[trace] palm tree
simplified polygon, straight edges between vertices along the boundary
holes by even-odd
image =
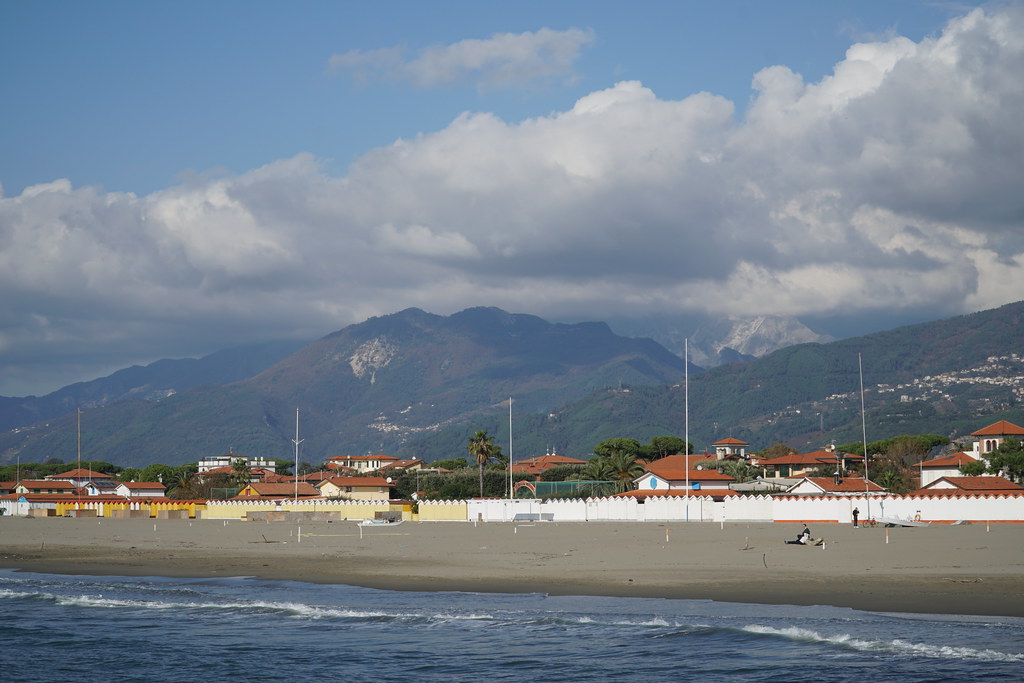
[[[250,483],[251,477],[251,472],[247,460],[244,458],[236,458],[232,464],[232,479],[238,484],[243,487]]]
[[[191,472],[184,468],[182,468],[175,473],[172,483],[172,491],[168,495],[172,493],[174,498],[182,499],[191,497],[192,489],[192,476]]]
[[[734,461],[726,461],[720,465],[722,472],[734,478],[738,484],[749,481],[755,477],[756,469],[747,462],[740,460]]]
[[[616,491],[621,493],[627,490],[634,479],[638,477],[643,473],[644,469],[643,465],[637,460],[635,454],[627,453],[618,453],[607,456],[607,465],[609,469],[610,478],[615,481],[616,487]]]
[[[469,439],[468,448],[469,455],[474,458],[479,470],[479,479],[480,497],[483,497],[483,469],[500,451],[493,442],[493,438],[484,430],[479,430]]]

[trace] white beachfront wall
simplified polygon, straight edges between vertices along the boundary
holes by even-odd
[[[502,499],[466,501],[467,521],[480,522],[539,521],[568,522],[593,522],[610,521],[633,522],[656,521],[770,522],[851,523],[853,508],[859,508],[861,521],[883,518],[910,521],[949,523],[960,521],[984,522],[989,521],[1024,522],[1024,497],[1011,495],[953,496],[932,496],[922,497],[900,496],[756,496],[730,496],[717,503],[710,496],[670,497],[649,497],[642,502],[635,498],[617,497],[582,499]]]

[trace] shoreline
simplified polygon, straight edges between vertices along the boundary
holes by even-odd
[[[41,518],[0,518],[0,567],[42,573],[85,575],[157,576],[180,578],[248,577],[325,584],[344,584],[388,590],[526,593],[705,600],[784,605],[828,605],[878,612],[1024,617],[1024,526],[1016,525],[903,528],[853,528],[847,525],[812,525],[813,535],[825,538],[825,547],[786,546],[782,541],[795,537],[800,525],[783,523],[661,523],[655,522],[533,523],[406,522],[400,525],[359,529],[353,520],[297,524],[211,520],[137,520]]]

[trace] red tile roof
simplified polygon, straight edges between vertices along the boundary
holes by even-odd
[[[1001,420],[970,434],[973,436],[1004,436],[1008,435],[1019,436],[1024,436],[1024,428],[1005,420]]]
[[[166,488],[162,483],[156,482],[123,482],[120,484],[131,490],[165,490]]]
[[[296,491],[296,487],[295,483],[266,483],[256,482],[248,485],[241,490],[250,489],[256,493],[260,497],[280,497],[287,498],[294,497]],[[299,497],[314,497],[319,495],[319,492],[311,485],[305,482],[299,482],[297,488]]]
[[[586,465],[586,461],[564,456],[553,454],[546,455],[517,461],[511,465],[511,471],[533,474],[539,474],[555,466],[568,464],[577,465]]]
[[[409,469],[417,464],[425,464],[423,460],[419,459],[403,459],[394,461],[396,462],[383,464],[379,469],[381,471],[392,469],[399,470]]]
[[[714,458],[706,454],[696,455],[692,454],[688,456],[680,454],[669,456],[653,461],[646,466],[647,471],[667,481],[683,481],[687,478],[691,481],[734,481],[733,477],[719,472],[715,469],[704,469],[700,470],[692,469],[694,463]],[[690,467],[687,474],[686,466]]]
[[[804,454],[791,454],[769,459],[759,459],[757,466],[762,467],[785,465],[802,465],[817,466],[837,463],[837,455],[840,459],[857,461],[863,459],[862,455],[843,453],[836,451],[819,450]]]
[[[999,491],[1003,492],[1024,491],[1024,487],[1000,476],[947,476],[938,479],[922,489],[922,491],[933,490],[950,490],[936,485],[945,482],[960,490],[973,492],[984,491]]]
[[[837,485],[833,477],[805,477],[801,480],[811,482],[826,492],[833,493],[855,493],[868,491],[879,492],[885,491],[885,489],[877,484],[868,480],[866,484],[864,478],[856,478],[850,477],[842,478]]]
[[[731,489],[723,488],[717,489],[713,488],[706,488],[708,489],[690,490],[688,496],[686,491],[680,489],[658,490],[632,490],[612,495],[612,497],[648,498],[657,497],[716,497],[743,495],[740,493]]]
[[[956,452],[920,463],[918,466],[922,468],[938,468],[947,469],[956,467],[958,468],[965,464],[978,461],[975,458],[964,452]]]
[[[82,468],[81,468],[62,473],[49,475],[44,478],[48,480],[87,479],[113,479],[114,475],[106,474]]]
[[[200,476],[215,474],[226,474],[230,475],[235,473],[233,466],[228,465],[209,469],[204,472],[200,473]],[[269,470],[270,469],[259,467],[251,467],[249,469],[250,477],[255,476],[261,479],[270,476],[274,476],[277,474]]]
[[[747,446],[750,444],[743,441],[732,437],[728,437],[712,444],[712,446],[727,445]]]
[[[318,471],[299,476],[297,480],[318,483],[333,476],[336,476],[332,473],[339,470],[355,471],[348,468],[335,468],[331,467],[328,471]],[[290,481],[294,481],[295,478],[291,478]]]
[[[18,484],[30,489],[34,488],[45,489],[57,489],[65,491],[75,490],[75,485],[71,482],[63,480],[23,480]]]
[[[389,483],[385,477],[332,477],[319,483],[321,484],[328,482],[340,487],[393,487],[394,483]]]
[[[389,461],[395,461],[400,460],[395,457],[386,455],[367,455],[363,456],[334,456],[327,459],[332,461],[337,460],[366,461],[372,460]]]

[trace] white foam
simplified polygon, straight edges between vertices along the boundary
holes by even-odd
[[[751,633],[778,636],[799,641],[835,644],[863,651],[908,655],[931,658],[1003,662],[1024,662],[1024,653],[1007,653],[994,650],[910,642],[899,639],[888,641],[857,638],[848,634],[840,634],[827,636],[811,630],[797,627],[778,628],[758,625],[750,625],[740,629]]]

